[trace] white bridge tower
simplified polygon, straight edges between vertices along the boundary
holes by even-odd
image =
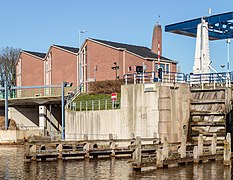
[[[209,43],[208,26],[208,22],[206,22],[202,17],[202,20],[200,24],[198,24],[197,28],[196,43],[195,56],[193,69],[193,73],[196,74],[201,74],[210,73],[210,62]]]

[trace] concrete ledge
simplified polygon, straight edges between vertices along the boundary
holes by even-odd
[[[43,132],[45,131],[38,129],[34,130],[0,130],[0,143],[6,143],[17,142],[21,141],[25,139],[28,139],[29,136],[35,135],[39,136],[43,135]]]

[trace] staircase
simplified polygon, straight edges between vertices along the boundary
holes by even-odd
[[[219,140],[224,140],[226,133],[226,120],[227,114],[232,109],[228,108],[231,107],[230,101],[231,99],[231,89],[229,88],[219,87],[215,89],[210,87],[208,89],[192,88],[191,87],[190,117],[189,138],[192,142],[196,142],[199,134],[203,134],[203,136],[206,136],[207,140],[209,139],[216,133]]]

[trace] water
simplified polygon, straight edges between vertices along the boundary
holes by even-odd
[[[128,159],[114,159],[116,158],[109,159],[87,160],[68,160],[62,161],[42,162],[38,162],[24,163],[23,159],[24,149],[21,147],[4,146],[0,146],[0,179],[66,179],[71,180],[78,179],[82,180],[83,179],[87,180],[98,179],[109,179],[118,180],[139,179],[148,180],[152,179],[171,180],[175,179],[182,180],[182,179],[207,180],[205,179],[212,180],[231,179],[231,168],[227,167],[224,167],[222,161],[213,162],[209,162],[204,164],[195,165],[191,165],[166,169],[156,170],[148,170],[144,172],[133,172],[131,168],[131,164],[127,163]]]

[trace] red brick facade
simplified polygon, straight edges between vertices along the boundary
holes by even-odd
[[[58,85],[62,83],[62,81],[72,82],[74,86],[77,86],[77,54],[74,53],[55,46],[51,46],[48,53],[47,54],[45,60],[45,84],[48,85]]]
[[[84,62],[82,66],[82,70],[83,74],[81,78],[85,85],[86,89],[88,82],[96,80],[96,81],[111,80],[116,80],[116,71],[112,69],[115,61],[119,67],[117,77],[118,75],[121,80],[125,74],[131,74],[135,72],[135,66],[142,66],[144,63],[147,72],[153,72],[153,62],[158,60],[154,60],[154,61],[144,58],[125,49],[118,48],[112,47],[103,43],[91,39],[87,39],[82,48],[81,49],[81,53],[79,57],[81,57],[81,63]],[[166,71],[176,72],[176,62],[166,61],[161,60],[161,63],[168,64],[169,69]]]
[[[157,59],[154,53],[151,59],[144,55],[144,51],[151,53],[150,49],[138,46],[127,45],[118,43],[114,43],[116,44],[131,48],[139,48],[140,53],[137,54],[137,51],[131,51],[125,48],[115,47],[97,40],[91,39],[87,39],[81,49],[79,55],[77,47],[75,51],[69,51],[70,47],[52,45],[44,58],[38,58],[35,56],[22,52],[21,53],[17,65],[17,86],[60,85],[62,81],[73,82],[74,86],[78,85],[83,81],[85,85],[83,90],[88,91],[88,82],[108,80],[115,80],[116,78],[123,79],[125,74],[130,74],[135,73],[135,67],[144,65],[146,68],[146,72],[156,71],[157,66],[156,65]],[[164,67],[164,71],[176,72],[176,62],[169,60],[165,60],[161,58],[161,63]],[[111,68],[117,66],[120,68],[116,71]]]
[[[16,66],[16,72],[17,86],[35,86],[44,85],[44,61],[43,59],[32,55],[23,51],[21,51]]]

